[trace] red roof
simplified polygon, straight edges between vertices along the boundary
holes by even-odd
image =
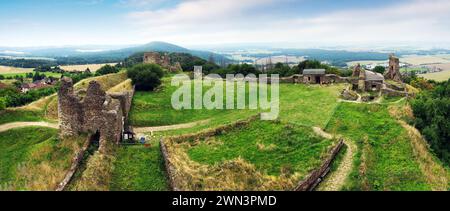
[[[9,86],[5,84],[0,82],[0,89],[3,89],[8,87]]]

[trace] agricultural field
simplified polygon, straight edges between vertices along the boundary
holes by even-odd
[[[379,64],[380,64],[380,65],[389,63],[388,62],[388,60],[360,60],[362,61],[357,61],[347,62],[347,66],[349,67],[353,67],[355,66],[359,63],[361,65]]]
[[[407,63],[413,65],[418,65],[437,64],[441,64],[450,63],[450,58],[449,60],[446,56],[434,55],[425,56],[419,55],[407,55],[400,58],[400,62],[405,63]]]
[[[90,71],[94,73],[102,67],[106,65],[110,65],[113,66],[117,64],[118,63],[107,63],[103,64],[95,64],[77,65],[66,65],[60,66],[61,69],[65,71],[71,72],[76,71],[85,71],[88,67],[90,70]]]
[[[446,81],[449,79],[450,79],[450,70],[446,70],[446,71],[431,73],[423,74],[419,74],[419,76],[423,77],[430,80],[434,80],[439,82]]]
[[[33,71],[33,68],[21,68],[5,66],[0,66],[0,74],[4,75],[5,74],[22,74],[29,73]]]
[[[21,68],[5,66],[0,66],[0,75],[4,75],[2,76],[7,77],[21,76],[25,77],[27,73],[34,73],[33,70],[35,69],[31,68]],[[39,74],[44,74],[49,77],[51,76],[54,77],[58,78],[61,77],[61,74],[48,72],[44,72],[46,73],[41,73]]]

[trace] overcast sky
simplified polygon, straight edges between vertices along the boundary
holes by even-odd
[[[50,46],[95,44],[106,45],[140,44],[155,41],[165,41],[185,46],[236,43],[295,43],[299,44],[310,43],[342,45],[347,44],[397,43],[450,43],[450,0],[444,0],[274,0],[38,0],[0,0],[0,46]]]

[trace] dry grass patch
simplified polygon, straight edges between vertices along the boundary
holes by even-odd
[[[111,174],[114,169],[114,165],[115,157],[111,155],[106,155],[98,152],[94,152],[96,153],[90,157],[87,163],[86,168],[79,179],[73,183],[74,190],[81,191],[108,191],[110,188],[111,178]]]
[[[110,65],[113,66],[117,64],[118,63],[107,63],[103,64],[95,64],[77,65],[64,65],[59,67],[64,70],[69,72],[76,71],[84,71],[88,68],[89,68],[91,72],[95,72],[101,68],[106,65]]]
[[[128,79],[119,84],[115,86],[108,90],[108,92],[118,92],[129,91],[133,90],[132,80],[130,79]]]

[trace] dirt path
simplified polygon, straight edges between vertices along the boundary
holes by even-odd
[[[347,150],[339,166],[335,171],[330,173],[330,174],[320,185],[318,189],[320,191],[340,191],[342,188],[346,180],[350,174],[353,167],[353,159],[355,152],[356,154],[357,146],[352,142],[344,139],[344,143],[347,147]],[[315,133],[325,138],[330,139],[334,136],[328,133],[327,133],[320,128],[314,127],[313,129]]]
[[[14,123],[9,123],[1,125],[0,126],[0,132],[2,132],[13,129],[17,128],[34,126],[45,127],[51,128],[58,129],[58,124],[54,123],[42,122],[12,122]]]
[[[156,132],[174,130],[191,128],[202,124],[206,124],[209,123],[210,120],[201,120],[203,121],[199,121],[190,123],[174,125],[165,126],[151,127],[137,127],[133,129],[135,133],[143,133]]]

